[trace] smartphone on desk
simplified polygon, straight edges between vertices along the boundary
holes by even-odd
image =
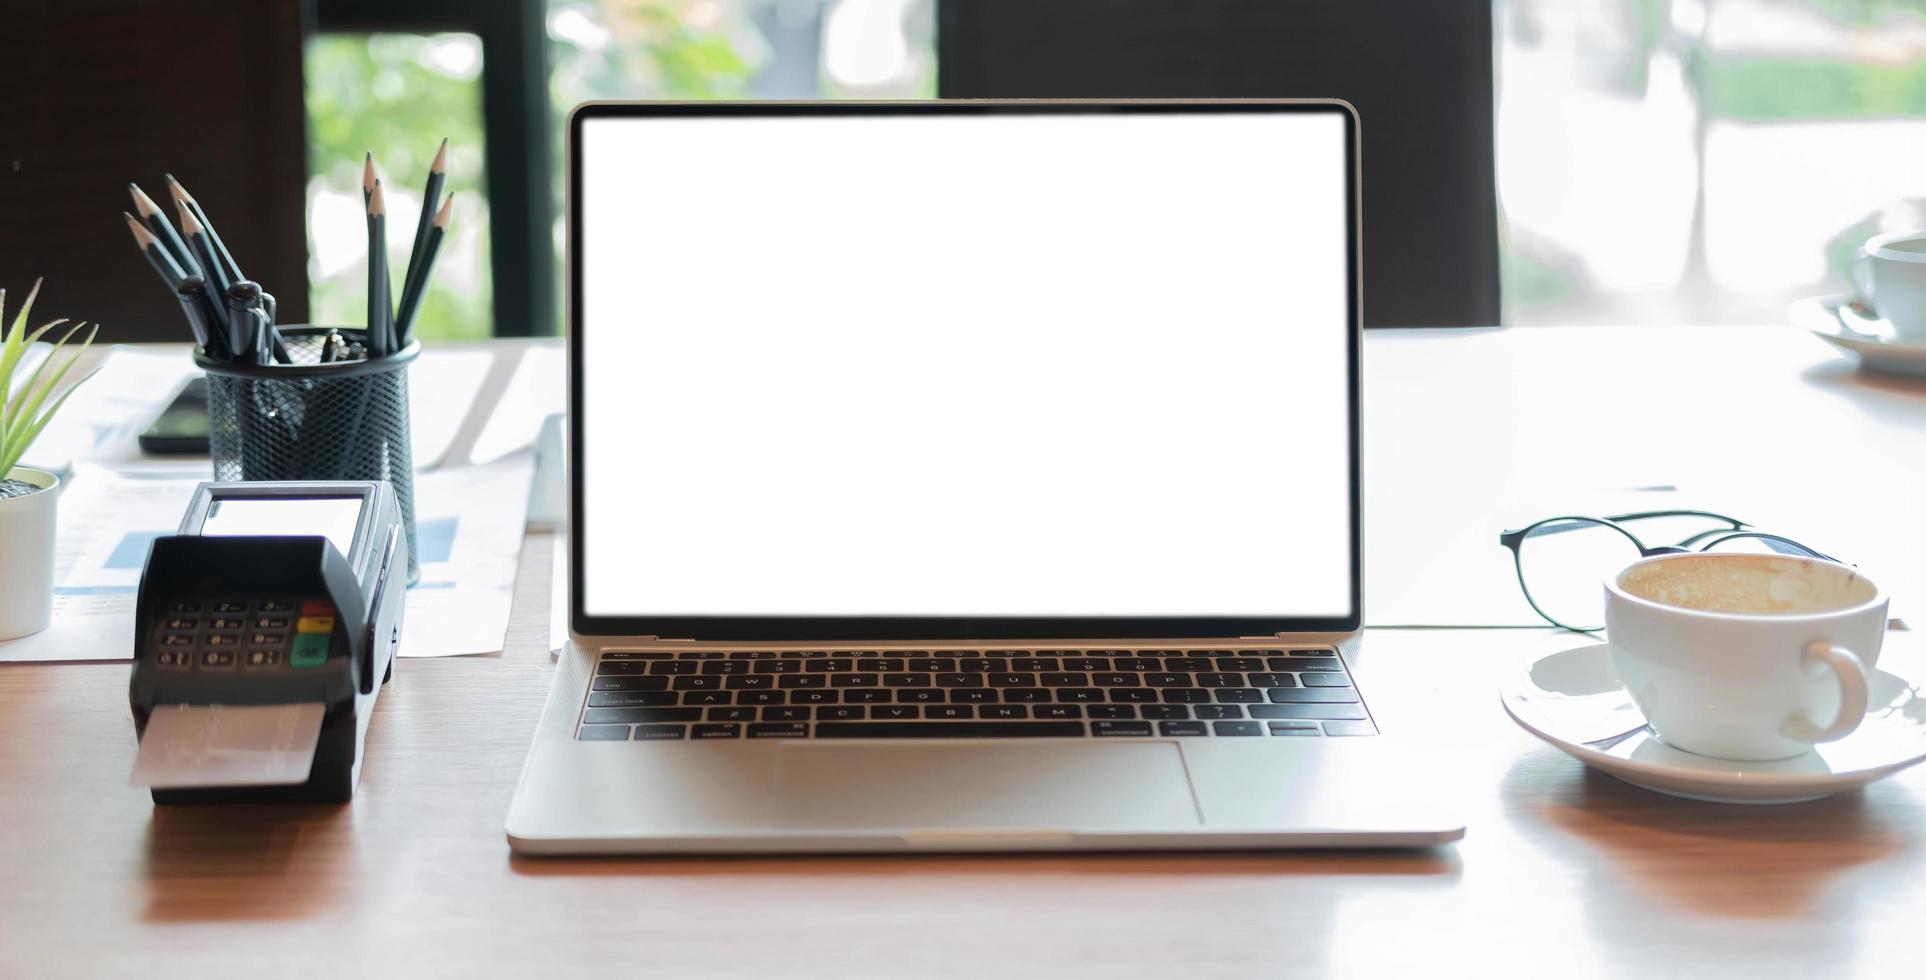
[[[168,405],[138,437],[138,444],[144,454],[162,456],[203,456],[209,454],[208,390],[205,375],[191,379]]]

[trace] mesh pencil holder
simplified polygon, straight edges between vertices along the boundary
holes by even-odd
[[[419,342],[380,359],[320,363],[326,335],[338,332],[345,341],[365,341],[365,332],[354,328],[280,327],[292,364],[261,366],[195,358],[207,375],[211,454],[216,481],[387,480],[397,494],[408,544],[408,582],[413,585],[420,579],[413,492],[407,368],[419,353]]]

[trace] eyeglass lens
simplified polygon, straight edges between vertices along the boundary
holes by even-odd
[[[1542,615],[1560,625],[1581,631],[1604,628],[1604,582],[1642,555],[1636,543],[1614,527],[1582,518],[1544,523],[1532,529],[1518,547],[1518,565],[1521,582],[1531,602]]]

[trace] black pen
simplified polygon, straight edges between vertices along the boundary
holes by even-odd
[[[261,294],[259,285],[247,280],[242,280],[233,284],[228,291],[228,330],[230,346],[236,360],[253,360],[259,364],[259,353],[263,348],[260,336],[261,324],[257,312]]]
[[[219,358],[221,354],[215,344],[206,319],[203,294],[206,283],[205,279],[197,273],[184,277],[176,290],[177,298],[181,304],[197,345],[210,358]]]
[[[273,295],[264,291],[261,295],[261,304],[265,319],[264,333],[274,361],[281,364],[292,364],[292,358],[277,327],[278,303]]]

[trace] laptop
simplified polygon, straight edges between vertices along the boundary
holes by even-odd
[[[506,824],[511,848],[525,854],[842,852],[1424,846],[1459,839],[1463,828],[1420,732],[1378,715],[1354,671],[1362,649],[1359,421],[1358,119],[1337,101],[985,102],[588,104],[569,120],[570,629]]]

